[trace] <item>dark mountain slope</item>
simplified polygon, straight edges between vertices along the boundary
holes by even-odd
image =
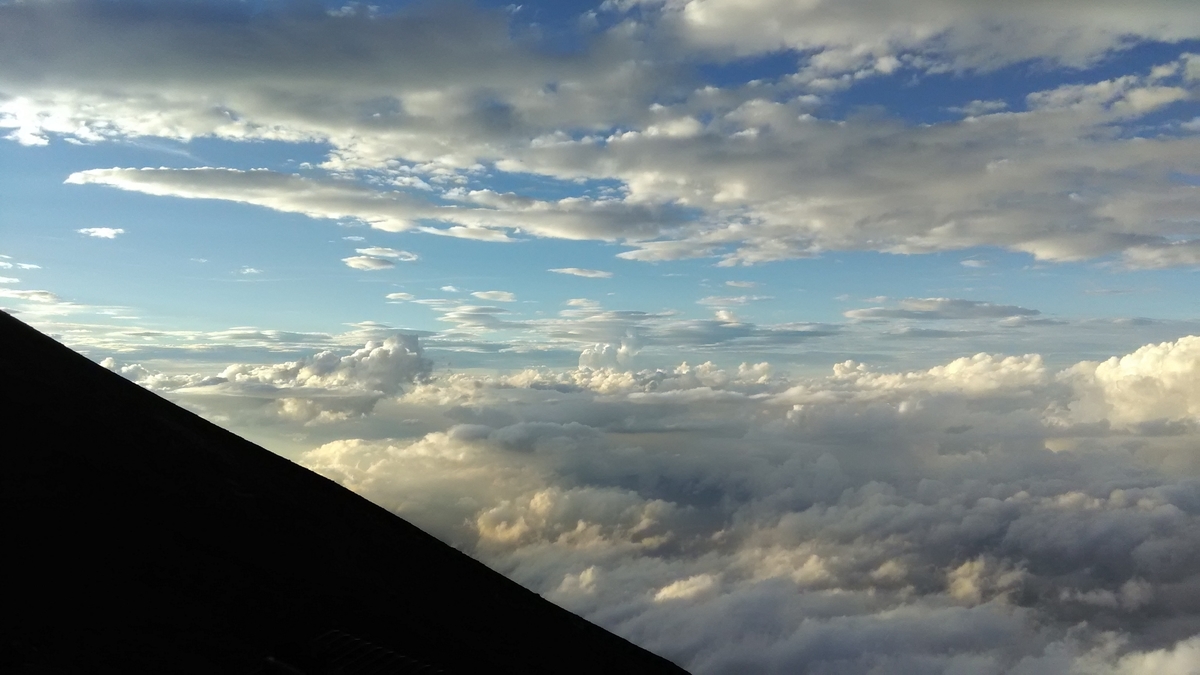
[[[407,673],[683,673],[681,669],[563,610],[334,483],[215,426],[104,369],[0,311],[0,519],[5,567],[0,613],[0,673]]]

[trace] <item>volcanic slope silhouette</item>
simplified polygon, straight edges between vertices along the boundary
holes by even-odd
[[[0,597],[0,673],[279,673],[313,675],[371,673],[685,673],[682,669],[550,603],[343,487],[218,427],[99,366],[0,311],[0,407],[3,430],[0,472],[0,558],[6,562]]]

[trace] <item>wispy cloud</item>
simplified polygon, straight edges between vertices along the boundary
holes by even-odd
[[[612,272],[572,267],[566,268],[554,268],[547,271],[556,273],[576,276],[588,278],[610,278],[613,276]]]

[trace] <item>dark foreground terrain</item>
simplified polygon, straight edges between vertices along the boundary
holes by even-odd
[[[338,485],[230,433],[129,382],[0,312],[0,532],[5,571],[0,600],[0,673],[376,673],[683,673],[682,669],[554,605]]]

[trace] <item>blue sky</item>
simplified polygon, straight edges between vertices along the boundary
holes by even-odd
[[[322,3],[56,0],[0,1],[0,307],[112,369],[366,495],[564,605],[699,672],[1147,672],[1155,662],[1200,663],[1200,619],[1163,598],[1196,596],[1200,581],[1136,547],[1192,549],[1200,371],[1200,15],[1191,1],[751,0],[610,0],[603,2]],[[1101,544],[1037,539],[1037,525],[1130,529],[1118,571],[1098,572],[1084,564]],[[860,530],[875,508],[943,523],[946,541],[920,529]],[[911,651],[873,652],[871,630],[890,621],[915,635]],[[806,646],[811,626],[846,634],[848,661]],[[992,631],[993,642],[942,649],[958,622]],[[959,526],[970,513],[1001,528],[979,539]],[[730,617],[762,614],[761,633]],[[768,646],[746,651],[743,633]]]

